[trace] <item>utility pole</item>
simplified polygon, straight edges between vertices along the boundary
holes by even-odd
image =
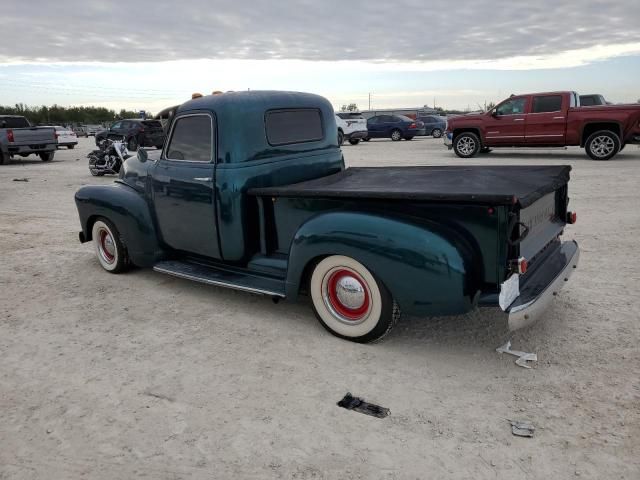
[[[369,92],[368,99],[368,109],[371,110],[371,92]]]

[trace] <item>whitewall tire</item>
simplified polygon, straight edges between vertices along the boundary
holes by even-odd
[[[311,276],[309,288],[315,313],[323,326],[331,333],[341,338],[357,342],[364,343],[380,340],[389,333],[400,317],[400,311],[385,286],[374,277],[364,265],[347,256],[335,255],[323,259],[315,267]]]
[[[98,260],[103,268],[110,273],[118,273],[124,271],[128,264],[127,255],[119,233],[113,223],[103,217],[95,221],[92,228],[92,238]]]

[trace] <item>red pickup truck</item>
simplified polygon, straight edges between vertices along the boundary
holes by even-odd
[[[549,92],[523,95],[512,95],[487,113],[459,116],[448,119],[445,144],[461,158],[470,158],[479,153],[488,153],[492,147],[551,147],[574,146],[584,147],[588,156],[595,160],[608,160],[614,156],[629,143],[640,143],[640,105],[598,105],[580,108],[578,94],[574,92]]]

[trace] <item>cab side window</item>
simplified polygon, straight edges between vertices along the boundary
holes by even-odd
[[[507,101],[503,103],[496,108],[497,115],[510,115],[525,114],[526,98],[515,98]]]
[[[199,114],[176,118],[167,150],[166,158],[170,160],[181,160],[201,162],[209,162],[213,159],[212,143],[213,133],[211,116],[204,114]]]
[[[532,113],[536,113],[555,112],[560,111],[562,106],[562,95],[550,95],[548,96],[538,96],[534,97],[533,102],[533,108]]]

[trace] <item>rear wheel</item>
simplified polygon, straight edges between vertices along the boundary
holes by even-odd
[[[118,231],[113,223],[105,218],[100,218],[93,223],[92,232],[92,237],[98,259],[102,267],[110,273],[119,273],[127,269],[128,264],[127,253]]]
[[[455,137],[453,143],[453,147],[455,154],[461,158],[470,158],[476,155],[481,148],[480,141],[478,137],[475,133],[469,132],[464,132]]]
[[[487,147],[482,147],[479,152],[481,154],[487,154],[491,152],[492,150],[491,148]]]
[[[432,131],[432,136],[435,138],[440,138],[442,135],[442,130],[438,128],[437,128]]]
[[[136,151],[138,147],[138,142],[136,138],[132,136],[129,139],[127,142],[127,149],[131,151]]]
[[[342,130],[338,130],[338,134],[337,138],[338,140],[338,144],[339,146],[343,144],[344,142],[344,134]]]
[[[395,129],[391,132],[391,136],[390,138],[394,141],[400,141],[402,138],[402,133],[399,129]]]
[[[589,136],[585,144],[585,150],[589,157],[594,160],[609,160],[619,152],[621,143],[618,135],[608,130],[602,130],[594,133]]]
[[[0,150],[0,165],[5,165],[9,163],[10,157],[11,156],[3,154]]]
[[[50,152],[40,153],[38,154],[43,162],[45,162],[52,161],[54,157],[55,152]]]
[[[74,149],[75,145],[68,145],[68,149]]]
[[[400,318],[399,308],[384,285],[373,276],[366,267],[350,257],[335,255],[325,258],[316,265],[312,274],[309,288],[315,313],[324,328],[337,337],[361,343],[366,343],[380,340],[390,332]]]
[[[360,139],[350,139],[349,142],[352,145],[358,145],[360,141]]]
[[[365,142],[369,142],[370,140],[370,138],[368,137],[361,139]]]

